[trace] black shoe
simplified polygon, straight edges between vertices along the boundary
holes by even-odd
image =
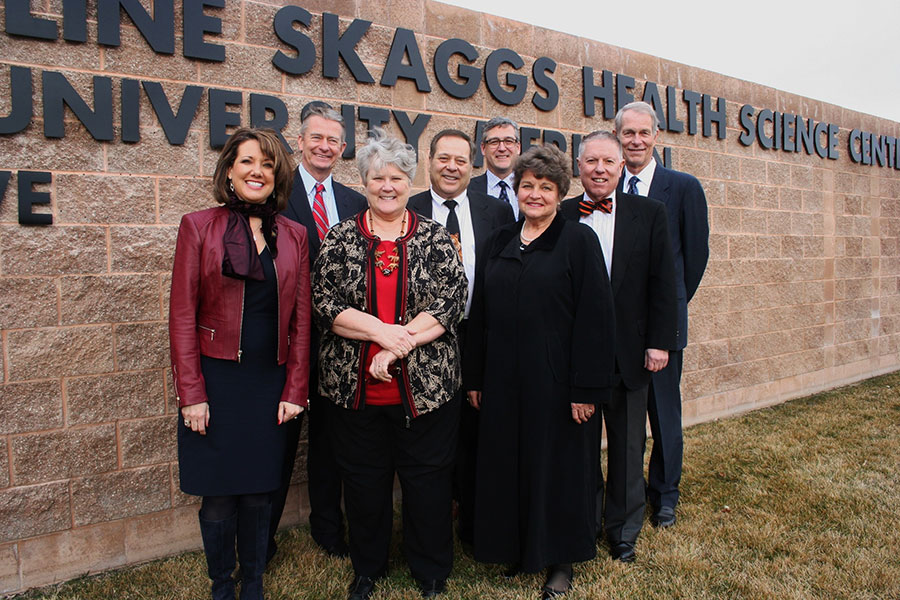
[[[372,594],[374,590],[376,579],[369,577],[356,575],[349,587],[348,600],[368,600]]]
[[[521,573],[521,568],[520,564],[516,563],[508,566],[502,571],[501,576],[507,579],[511,579],[517,576]]]
[[[548,600],[561,597],[568,593],[572,583],[573,577],[573,570],[571,564],[564,564],[551,567],[548,571],[548,576],[542,590],[541,600]]]
[[[662,506],[655,510],[650,518],[652,526],[659,528],[667,528],[676,524],[676,518],[675,509],[672,507],[666,506]]]
[[[340,539],[336,544],[329,546],[318,544],[321,549],[329,556],[331,557],[343,559],[349,557],[349,549],[347,543]]]
[[[435,597],[443,593],[446,587],[446,580],[418,580],[420,590],[423,598],[430,598]]]
[[[636,556],[633,543],[625,542],[621,542],[610,546],[610,554],[613,559],[625,563],[635,562]]]

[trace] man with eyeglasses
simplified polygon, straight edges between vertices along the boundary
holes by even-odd
[[[514,177],[513,170],[515,162],[521,151],[519,136],[519,128],[517,123],[505,117],[499,116],[490,119],[485,125],[483,129],[481,148],[487,167],[485,173],[472,179],[467,189],[498,198],[510,205],[517,220],[518,218],[518,204],[513,189]]]

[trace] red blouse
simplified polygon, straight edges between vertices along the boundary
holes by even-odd
[[[382,382],[369,375],[368,370],[374,356],[383,349],[377,344],[371,343],[364,362],[366,373],[365,403],[369,405],[381,406],[401,404],[399,381],[398,377],[399,373],[393,374],[391,382]],[[388,323],[393,323],[397,312],[397,289],[400,276],[396,267],[386,276],[380,267],[375,269],[375,293],[376,303],[374,315],[382,321]],[[397,250],[397,244],[392,241],[381,241],[375,251],[382,252],[377,260],[381,261],[386,268],[392,264],[390,258]],[[400,366],[397,361],[392,366]]]

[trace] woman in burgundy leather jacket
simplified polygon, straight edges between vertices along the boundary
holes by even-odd
[[[173,378],[181,416],[178,422],[178,448],[181,488],[185,493],[203,496],[199,518],[214,600],[234,600],[235,537],[240,561],[242,600],[262,600],[262,576],[266,568],[271,492],[281,485],[285,438],[284,423],[297,417],[307,404],[309,352],[310,292],[307,235],[304,227],[279,215],[290,194],[293,167],[285,150],[272,130],[238,129],[230,138],[219,157],[213,180],[215,198],[222,206],[184,215],[179,229],[172,278],[169,327]]]

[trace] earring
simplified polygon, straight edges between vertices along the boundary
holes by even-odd
[[[232,179],[228,178],[228,183],[230,191],[234,192],[234,188]]]

